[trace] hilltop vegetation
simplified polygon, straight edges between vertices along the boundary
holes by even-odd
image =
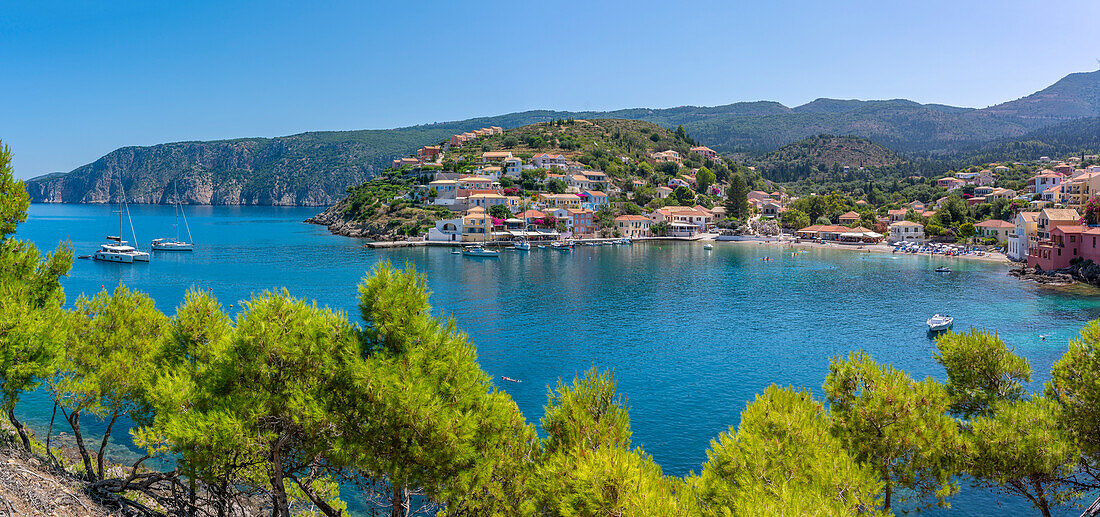
[[[863,138],[852,136],[819,135],[784,146],[777,150],[763,156],[760,161],[761,172],[766,178],[784,182],[795,181],[818,172],[826,172],[834,170],[882,167],[896,165],[902,162],[901,157],[890,149]]]

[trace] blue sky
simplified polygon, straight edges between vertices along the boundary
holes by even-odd
[[[732,1],[380,2],[1,2],[0,9],[0,140],[14,148],[17,177],[70,170],[121,146],[189,140],[282,135],[312,130],[383,128],[543,108],[577,110],[724,104],[737,101],[774,100],[793,106],[821,97],[873,99],[896,98],[979,107],[1017,98],[1044,87],[1071,72],[1097,69],[1100,47],[1090,26],[1100,17],[1100,1],[955,1],[889,2]]]

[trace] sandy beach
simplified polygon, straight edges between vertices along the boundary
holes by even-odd
[[[894,254],[893,246],[882,244],[856,245],[810,242],[806,241],[796,242],[792,240],[766,241],[715,241],[715,243],[727,244],[767,246],[796,249],[832,249],[866,253],[879,253]],[[970,260],[997,263],[1008,265],[1015,264],[1002,253],[987,253],[983,255],[970,254],[951,256],[939,254],[919,254],[945,259]]]

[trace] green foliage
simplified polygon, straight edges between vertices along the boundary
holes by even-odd
[[[1086,224],[1093,225],[1100,223],[1100,199],[1095,196],[1091,196],[1088,200],[1084,208],[1084,212],[1083,216],[1085,220]]]
[[[956,233],[960,237],[965,238],[969,238],[974,236],[976,232],[976,228],[974,224],[970,222],[967,222],[960,225],[959,226]]]
[[[709,187],[714,184],[717,179],[715,173],[705,167],[699,169],[696,175],[696,188],[699,193],[703,194],[707,193]]]
[[[789,209],[786,211],[781,213],[781,220],[784,226],[795,229],[801,229],[810,226],[810,220],[808,215],[797,209]]]
[[[15,180],[11,163],[12,152],[9,147],[0,142],[0,240],[5,240],[15,232],[17,225],[25,221],[30,201],[22,181]]]
[[[546,181],[546,190],[552,193],[556,194],[560,194],[565,192],[567,188],[566,183],[560,179],[556,178],[552,178]]]
[[[67,335],[69,319],[62,309],[65,299],[59,278],[68,274],[72,264],[73,255],[71,247],[62,243],[54,252],[43,259],[33,243],[10,238],[19,223],[25,220],[29,202],[23,184],[12,177],[11,150],[0,143],[0,406],[19,435],[24,448],[29,451],[32,445],[23,425],[15,418],[14,409],[23,393],[34,390],[57,369]]]
[[[1100,319],[1089,323],[1081,330],[1079,338],[1071,341],[1065,354],[1052,366],[1051,381],[1048,386],[1048,396],[1057,401],[1062,407],[1062,420],[1066,428],[1080,446],[1084,455],[1084,459],[1092,472],[1100,471]],[[1095,484],[1100,486],[1100,476],[1096,476]]]
[[[549,515],[687,515],[683,503],[677,499],[679,482],[665,476],[649,455],[631,446],[628,410],[620,397],[616,395],[615,382],[612,374],[591,369],[569,387],[559,380],[557,390],[549,392],[545,418],[541,421],[548,438],[544,442],[545,455],[538,467],[536,492],[542,513]]]
[[[866,509],[880,506],[878,496],[884,484],[870,469],[859,464],[849,455],[840,439],[833,435],[828,414],[806,391],[772,385],[742,412],[739,428],[735,433],[732,428],[713,441],[697,485],[703,515],[778,515],[801,514],[828,515],[865,515]]]
[[[1024,497],[1047,517],[1051,515],[1051,509],[1077,500],[1083,494],[1071,479],[1076,471],[1078,452],[1072,439],[1060,426],[1060,407],[1057,402],[1039,396],[1028,400],[999,400],[991,409],[991,416],[980,416],[970,421],[971,430],[966,436],[967,472],[982,484],[1012,494]]]
[[[66,417],[76,436],[78,448],[90,478],[96,480],[104,480],[106,447],[115,423],[121,416],[126,416],[140,426],[152,418],[152,409],[149,402],[149,392],[155,381],[155,370],[147,367],[161,357],[162,339],[169,321],[155,306],[152,299],[140,292],[131,291],[120,284],[112,294],[104,291],[90,299],[83,295],[75,303],[73,329],[66,347],[65,362],[52,386],[58,406],[67,411]],[[96,470],[92,470],[78,421],[83,414],[90,414],[109,420],[97,456]]]
[[[921,505],[925,497],[934,496],[938,504],[945,505],[948,497],[958,491],[958,485],[952,479],[956,471],[958,439],[955,421],[946,415],[949,400],[944,388],[931,379],[915,382],[906,374],[889,366],[879,365],[862,352],[850,354],[846,360],[837,358],[832,361],[824,387],[833,417],[834,429],[856,459],[878,473],[885,483],[884,506],[888,511],[893,507],[895,495],[899,502]]]
[[[997,335],[984,331],[972,329],[967,333],[946,332],[936,339],[938,352],[934,357],[946,370],[948,381],[944,387],[951,400],[951,412],[965,418],[989,413],[997,401],[1019,401],[1026,393],[1024,385],[1031,381],[1031,368],[1027,360],[1015,354]]]
[[[669,199],[674,201],[681,206],[691,206],[695,204],[696,196],[694,192],[689,188],[681,185],[676,188],[669,197]]]
[[[488,212],[490,216],[495,218],[502,219],[506,219],[512,217],[512,214],[508,207],[502,204],[498,204],[490,207]]]
[[[727,198],[725,206],[727,216],[737,219],[742,219],[748,215],[748,203],[747,196],[749,191],[743,176],[739,173],[735,173],[731,178],[727,193]]]

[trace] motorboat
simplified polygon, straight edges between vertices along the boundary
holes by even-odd
[[[632,244],[632,242],[630,238],[628,238],[624,237],[619,240],[619,244],[624,244],[628,245]]]
[[[462,253],[464,256],[483,257],[499,257],[501,251],[495,250],[489,250],[480,245],[475,245],[473,246],[468,246],[463,248]]]
[[[934,272],[941,273],[950,273],[953,271],[948,267],[945,266],[942,266],[935,268]]]
[[[942,315],[937,313],[931,318],[926,321],[930,332],[935,332],[944,331],[950,329],[953,323],[953,318],[948,315]]]
[[[524,251],[530,251],[531,247],[530,243],[525,240],[516,241],[513,245],[513,249]]]
[[[708,250],[710,250],[714,248],[713,244],[709,243],[705,243],[703,246],[703,249]]]
[[[572,244],[567,242],[559,241],[551,242],[550,247],[559,251],[568,252],[572,251]]]

